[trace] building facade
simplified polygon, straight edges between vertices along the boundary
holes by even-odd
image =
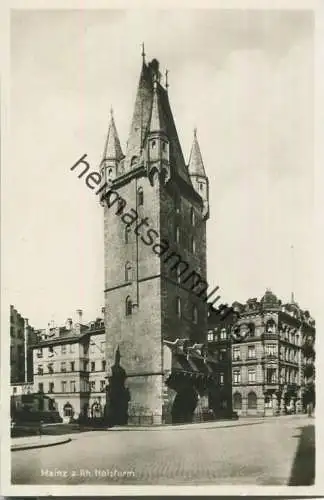
[[[231,332],[232,384],[233,410],[240,415],[275,415],[301,411],[305,408],[305,393],[311,394],[315,376],[314,357],[315,322],[307,311],[302,311],[295,302],[284,304],[268,289],[260,301],[256,299],[249,299],[246,304],[233,303],[233,307],[235,311],[230,328]],[[308,351],[307,345],[313,346]]]
[[[213,391],[210,395],[209,400],[209,406],[213,411],[216,416],[224,416],[228,417],[232,415],[233,411],[232,402],[232,341],[231,334],[232,326],[235,320],[234,316],[236,312],[226,306],[221,306],[217,308],[210,307],[208,317],[208,334],[207,339],[209,352],[211,352],[217,361],[218,383],[214,386]]]
[[[32,351],[31,346],[35,338],[34,328],[29,325],[28,319],[22,316],[13,305],[10,305],[10,375],[11,389],[12,393],[16,393],[25,391],[25,386],[29,386],[33,381]]]
[[[127,375],[127,385],[130,396],[129,409],[130,419],[159,423],[168,419],[175,399],[192,400],[196,391],[192,379],[185,376],[185,369],[175,382],[173,376],[171,386],[168,368],[169,356],[165,341],[187,340],[193,346],[207,341],[207,303],[201,298],[206,282],[206,222],[209,216],[208,181],[203,165],[196,132],[188,165],[184,159],[169,102],[167,82],[163,87],[158,61],[154,59],[147,65],[144,54],[131,126],[125,154],[122,150],[115,123],[112,116],[100,170],[103,181],[101,202],[104,208],[105,262],[105,296],[108,374],[112,374],[117,350],[119,363]],[[171,373],[176,360],[171,358]],[[170,353],[175,356],[174,348]]]
[[[107,384],[106,375],[105,336],[104,321],[100,318],[87,324],[82,324],[81,317],[77,323],[73,323],[71,319],[68,319],[65,326],[48,328],[37,332],[37,341],[33,344],[34,392],[46,394],[53,398],[60,416],[66,421],[79,418],[99,418],[104,416],[106,384]]]

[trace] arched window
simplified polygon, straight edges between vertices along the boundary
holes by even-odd
[[[176,243],[179,243],[180,241],[180,229],[178,225],[176,225],[175,228],[175,239]]]
[[[125,243],[128,244],[130,240],[130,236],[131,228],[128,224],[125,228]]]
[[[190,215],[191,219],[191,223],[193,227],[195,224],[195,213],[193,208],[191,208],[191,217]]]
[[[192,311],[192,319],[195,324],[199,323],[198,322],[198,310],[196,306],[194,304]]]
[[[266,324],[266,333],[273,334],[271,333],[275,333],[276,324],[274,320],[273,319],[269,319]]]
[[[112,173],[112,168],[109,168],[108,173],[110,176]]]
[[[257,397],[255,393],[256,392],[250,392],[248,395],[248,409],[256,409],[257,407]]]
[[[128,296],[126,299],[126,304],[125,302],[126,308],[126,316],[128,316],[132,315],[132,301],[130,297]]]
[[[127,262],[125,265],[125,281],[128,282],[132,280],[132,266],[130,262]]]
[[[175,202],[175,209],[176,213],[180,213],[181,205],[180,199],[178,195],[175,195],[174,204]]]
[[[265,404],[265,408],[272,408],[273,406],[272,396],[268,395],[265,395],[264,404]]]
[[[91,408],[92,419],[93,418],[100,418],[102,415],[102,407],[100,403],[98,402],[94,402]]]
[[[176,303],[176,311],[178,318],[181,318],[181,299],[178,297],[177,296]]]
[[[124,199],[119,199],[117,204],[117,208],[116,215],[119,215],[123,213],[124,208],[126,204]]]
[[[144,203],[144,195],[143,190],[140,186],[140,188],[138,188],[137,195],[137,202],[138,206],[142,206]]]
[[[191,236],[190,239],[190,249],[191,253],[193,253],[194,255],[196,248],[195,240],[194,236]]]
[[[133,165],[135,164],[137,160],[137,156],[133,156],[131,159],[131,166],[135,166]]]
[[[151,142],[151,147],[153,150],[156,146],[156,142],[157,141],[153,140]]]
[[[73,408],[71,404],[70,403],[66,403],[63,408],[63,411],[64,417],[72,417],[74,412],[73,413]]]
[[[254,337],[255,333],[255,324],[253,322],[249,322],[248,324],[249,334],[250,337]]]
[[[233,409],[236,410],[241,410],[242,408],[242,397],[240,393],[239,392],[235,392],[233,396]]]

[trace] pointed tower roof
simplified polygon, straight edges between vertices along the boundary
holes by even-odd
[[[196,175],[206,177],[204,166],[200,149],[197,137],[197,129],[194,129],[194,137],[192,146],[189,159],[189,163],[188,167],[190,175]]]
[[[161,126],[169,141],[171,170],[179,175],[187,184],[192,185],[185,162],[176,129],[170,105],[167,90],[160,84],[161,75],[159,71],[159,63],[155,58],[147,64],[143,58],[142,68],[136,96],[133,117],[127,146],[125,164],[125,170],[129,169],[134,156],[140,157],[147,135],[149,131],[153,132],[153,129]],[[154,81],[155,85],[156,89],[154,89]]]
[[[118,161],[124,157],[121,146],[119,138],[114,119],[113,114],[112,108],[110,112],[111,113],[110,124],[109,123],[108,133],[106,141],[104,150],[103,159],[117,160]]]
[[[152,108],[150,121],[149,128],[150,133],[156,132],[160,132],[165,133],[167,129],[165,123],[163,113],[160,96],[160,92],[158,92],[158,84],[155,80],[154,86],[154,90]]]
[[[144,57],[143,59],[142,68],[136,95],[133,116],[129,136],[127,143],[125,164],[125,168],[128,169],[131,163],[132,158],[135,156],[139,157],[141,154],[144,138],[148,125],[150,117],[153,93],[153,84],[150,72],[149,67],[145,62]]]

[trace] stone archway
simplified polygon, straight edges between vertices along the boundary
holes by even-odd
[[[176,389],[177,393],[174,399],[171,411],[172,421],[173,424],[178,423],[191,423],[193,420],[194,412],[196,408],[198,401],[198,395],[197,391],[191,381],[183,381],[181,385]]]

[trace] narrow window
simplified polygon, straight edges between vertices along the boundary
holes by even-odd
[[[180,213],[181,205],[180,199],[178,195],[176,195],[174,201],[175,205],[175,209],[176,213]]]
[[[126,316],[128,316],[132,315],[132,301],[130,297],[127,297],[126,300]]]
[[[178,297],[177,296],[176,303],[176,311],[178,318],[181,318],[181,299]]]
[[[144,202],[144,195],[143,190],[140,186],[140,188],[138,188],[137,195],[137,202],[138,206],[143,206]]]
[[[193,208],[191,208],[191,225],[194,226],[195,224],[195,213]]]
[[[196,324],[198,323],[198,310],[196,306],[193,306],[192,315],[193,323]]]
[[[196,247],[195,242],[195,240],[193,236],[191,236],[190,239],[190,249],[191,253],[195,254]]]
[[[130,241],[130,237],[131,227],[127,225],[125,228],[125,242],[127,245]]]
[[[127,262],[125,266],[125,281],[127,282],[131,281],[132,275],[132,266],[130,262]]]
[[[236,383],[237,384],[241,382],[241,375],[240,370],[239,372],[238,370],[233,372],[233,383]]]
[[[179,226],[176,225],[175,230],[175,239],[176,243],[179,243],[180,241],[180,231]]]

